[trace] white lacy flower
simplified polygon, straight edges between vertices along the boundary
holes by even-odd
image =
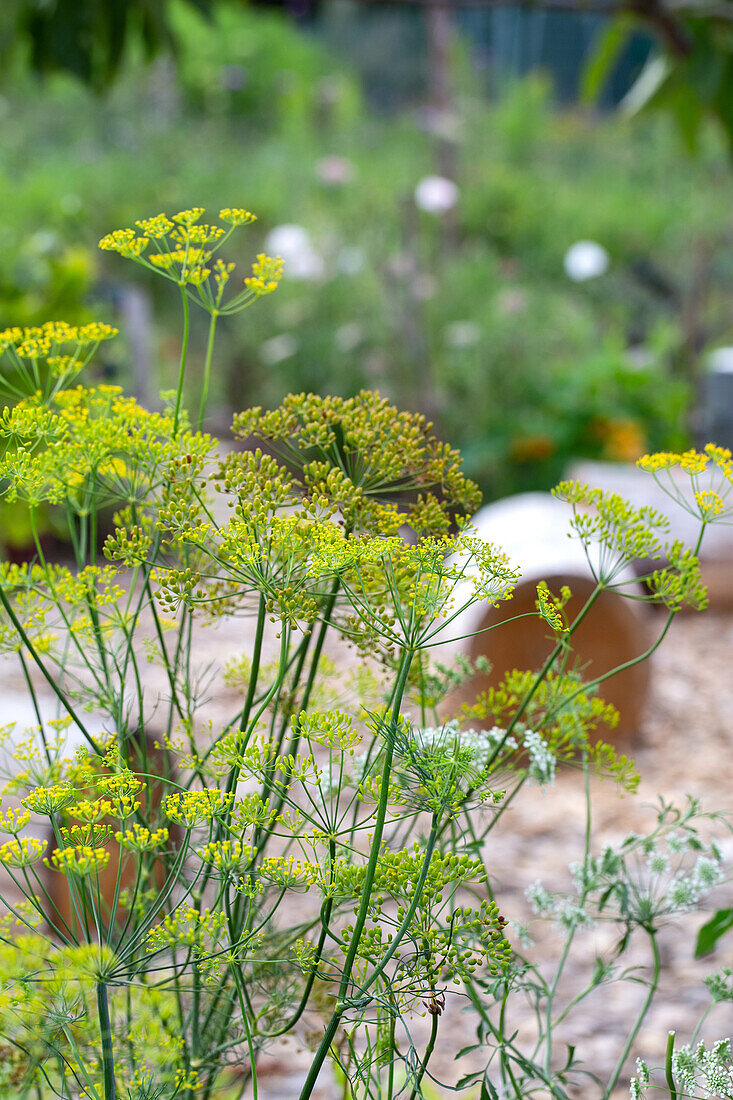
[[[653,853],[648,857],[647,864],[650,871],[655,874],[666,874],[670,869],[670,862],[667,856],[662,853]]]
[[[581,906],[575,904],[568,899],[561,900],[559,898],[555,905],[555,918],[558,923],[567,930],[571,930],[580,927],[592,927],[595,923],[593,919],[587,911]]]
[[[503,752],[515,751],[518,746],[514,737],[508,736],[503,728],[495,726],[490,730],[477,731],[473,729],[459,731],[459,723],[455,719],[447,722],[444,726],[415,728],[416,741],[424,748],[439,747],[445,746],[449,741],[453,741],[462,748],[472,750],[475,761],[485,762],[501,743]]]
[[[667,837],[667,843],[670,850],[677,854],[685,852],[689,845],[689,837],[684,834],[682,834],[675,832],[670,832]]]
[[[459,193],[457,185],[447,178],[435,175],[431,175],[420,180],[414,191],[414,200],[419,209],[432,214],[445,214],[456,205]]]
[[[577,282],[581,282],[604,275],[609,268],[610,256],[606,249],[597,242],[589,240],[582,240],[573,244],[566,253],[563,261],[565,271],[569,278]]]
[[[550,751],[539,733],[528,729],[524,736],[524,744],[530,758],[530,764],[528,770],[528,777],[541,785],[549,785],[554,782],[556,761],[554,754]]]
[[[324,260],[315,248],[308,232],[304,227],[294,224],[284,224],[274,228],[267,234],[264,244],[264,251],[269,254],[282,257],[287,277],[295,279],[312,280],[323,276],[325,268]]]
[[[692,876],[693,881],[702,895],[710,890],[721,881],[723,877],[723,873],[722,869],[717,862],[701,854],[698,858],[693,869]]]
[[[524,892],[526,898],[532,906],[535,913],[539,915],[549,912],[553,909],[554,903],[554,899],[552,895],[543,885],[538,879],[527,887]]]
[[[668,892],[668,900],[672,911],[687,911],[694,908],[697,904],[700,896],[697,887],[688,877],[681,876],[672,880]]]

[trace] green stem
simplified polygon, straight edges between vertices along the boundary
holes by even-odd
[[[52,762],[43,720],[41,713],[37,696],[30,675],[28,668],[22,649],[18,649],[18,654],[27,688],[29,693],[39,728],[39,729],[47,762],[50,766]]]
[[[546,677],[553,664],[566,645],[569,637],[574,633],[590,611],[603,589],[599,584],[590,595],[567,633],[556,643],[508,725],[503,737],[487,762],[486,768],[490,767],[502,750],[503,746],[524,713],[529,703]]]
[[[622,663],[607,672],[582,683],[580,687],[569,695],[563,698],[561,706],[555,710],[549,709],[545,716],[546,720],[551,719],[563,709],[567,708],[577,696],[599,687],[605,681],[645,661],[657,651],[669,630],[674,619],[678,612],[674,610],[670,610],[663,627],[655,641],[641,654]]]
[[[573,927],[568,934],[560,960],[556,971],[553,983],[548,993],[545,1015],[545,1034],[544,1039],[545,1051],[543,1068],[546,1080],[551,1078],[551,1065],[553,1024],[552,1013],[559,983],[565,967],[572,944],[575,938],[576,926]]]
[[[240,717],[239,725],[241,730],[246,730],[254,700],[259,674],[266,615],[266,600],[264,594],[260,594],[258,608],[256,631],[247,693]]]
[[[201,433],[207,403],[216,327],[218,312],[212,312],[210,321],[203,377],[197,430]]]
[[[342,974],[336,1007],[327,1025],[298,1099],[305,1100],[310,1098],[342,1017],[347,1007],[345,1000],[361,938],[366,922],[386,818],[394,745],[387,737],[380,794],[371,848],[362,891],[362,896]],[[394,693],[391,722],[396,728],[413,655],[412,649],[403,652]]]
[[[49,671],[45,667],[26,632],[16,615],[1,584],[0,587],[0,602],[11,621],[20,639],[27,649],[39,669],[67,713],[97,754],[101,754],[101,748],[93,738],[66,697]]]
[[[340,585],[338,577],[334,582],[328,599],[312,656],[309,672],[300,704],[300,711],[307,710],[317,674],[321,655],[327,633],[331,623],[331,618]],[[290,691],[291,700],[295,698],[308,652],[310,635],[303,640]],[[273,824],[265,827],[258,827],[253,836],[252,844],[261,854],[272,832]],[[279,753],[293,710],[292,702],[285,710],[282,716],[276,752]],[[290,741],[286,754],[296,756],[301,735],[297,731]],[[282,808],[284,801],[284,793],[279,793],[273,800],[273,821]],[[270,785],[266,781],[262,795],[263,801],[270,791]],[[350,534],[351,528],[346,529]],[[284,782],[288,782],[287,775]]]
[[[340,586],[340,581],[338,577],[334,582],[325,607],[319,632],[311,661],[311,666],[301,702],[301,710],[307,710],[318,669],[321,655],[326,636],[331,624],[331,618]],[[347,537],[351,534],[351,526],[344,529]]]
[[[636,1020],[614,1070],[603,1094],[602,1100],[609,1100],[613,1091],[648,1011],[657,989],[661,970],[661,960],[656,937],[656,929],[647,929],[650,938],[653,955],[653,972],[646,997],[641,1007]],[[676,1097],[674,1093],[672,1100]]]
[[[321,910],[321,932],[313,961],[305,987],[299,1003],[295,1011],[287,1021],[274,1032],[260,1033],[264,1038],[273,1038],[291,1031],[304,1012],[308,1002],[322,956],[329,928],[333,905],[333,897],[329,896],[325,901]],[[329,856],[330,866],[333,867],[336,854],[334,840],[329,840]]]
[[[387,1093],[386,1094],[387,1100],[391,1100],[394,1094],[395,1086],[395,1062],[396,1044],[395,1040],[396,1024],[396,1007],[393,1001],[390,1006],[389,1048],[391,1055],[388,1071]]]
[[[361,993],[365,993],[383,973],[388,962],[392,959],[408,930],[418,906],[429,871],[438,835],[438,817],[435,813],[432,820],[431,829],[419,876],[414,889],[411,902],[404,917],[390,942],[390,946],[375,970],[361,987]]]
[[[665,1063],[665,1076],[670,1095],[670,1100],[677,1100],[678,1095],[673,1073],[672,1062],[674,1050],[675,1031],[669,1031],[667,1041]]]
[[[189,339],[190,320],[188,299],[185,290],[182,286],[181,293],[183,312],[183,329],[181,353],[173,423],[173,435],[177,435],[181,410],[183,389]]]
[[[115,1100],[116,1093],[115,1086],[114,1059],[112,1045],[111,1023],[110,1019],[106,983],[102,981],[98,981],[96,986],[98,1015],[99,1019],[102,1053],[104,1100]]]
[[[553,983],[548,993],[546,1011],[544,1072],[547,1079],[551,1079],[551,1063],[553,1030],[559,1021],[553,1021],[552,1014],[556,995],[573,940],[577,929],[575,924],[568,935]],[[585,820],[583,866],[587,867],[590,854],[592,815],[589,762],[585,753],[583,760],[584,778]],[[585,905],[587,894],[587,889],[584,885],[579,904],[581,908]]]
[[[510,987],[509,983],[505,981],[500,1010],[499,1017],[498,1037],[500,1041],[499,1049],[500,1069],[503,1084],[506,1085],[506,1079],[508,1075],[511,1079],[511,1071],[508,1060],[504,1043],[504,1038],[506,1034],[506,1021],[507,1005]]]
[[[690,1039],[690,1045],[695,1046],[698,1040],[698,1038],[708,1018],[716,1003],[713,1001],[708,1006],[702,1014]]]
[[[436,1011],[432,1017],[432,1021],[431,1032],[420,1067],[415,1079],[415,1083],[410,1094],[409,1100],[415,1100],[420,1095],[420,1087],[425,1074],[436,1043],[439,1019],[439,1015]]]

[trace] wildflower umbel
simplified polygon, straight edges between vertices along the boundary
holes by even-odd
[[[115,230],[100,239],[99,246],[103,251],[114,252],[162,275],[183,289],[192,292],[192,298],[209,313],[228,314],[239,312],[256,298],[275,290],[282,276],[283,264],[281,258],[258,254],[250,275],[243,280],[244,288],[227,302],[223,300],[224,291],[235,267],[216,255],[237,228],[251,224],[257,217],[245,209],[224,208],[218,214],[223,225],[206,224],[200,221],[205,214],[204,208],[192,208],[168,216],[162,213],[136,221],[136,229],[127,228]]]
[[[50,861],[46,860],[46,865],[67,875],[74,875],[82,878],[92,875],[97,875],[109,862],[111,855],[109,851],[88,845],[76,845],[57,849],[52,853]]]
[[[682,453],[662,452],[647,455],[638,460],[639,467],[651,473],[664,492],[681,507],[688,511],[703,524],[724,520],[729,511],[728,499],[733,489],[733,458],[730,450],[709,442],[701,452],[692,449]],[[690,495],[679,475],[675,476],[675,471],[689,477],[693,491]]]
[[[118,330],[109,324],[93,322],[82,325],[71,325],[63,320],[32,327],[12,327],[0,332],[0,357],[4,355],[9,361],[11,371],[0,371],[0,392],[16,401],[18,397],[41,397],[46,401],[55,393],[69,386],[90,362],[100,343],[116,336]]]
[[[47,846],[46,842],[36,838],[21,838],[9,841],[0,846],[0,863],[9,868],[24,868],[40,860]]]

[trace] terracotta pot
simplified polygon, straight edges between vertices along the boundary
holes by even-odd
[[[472,658],[484,655],[492,665],[490,675],[477,677],[449,702],[453,708],[457,701],[469,701],[476,693],[500,682],[508,669],[539,670],[555,645],[549,625],[536,613],[537,583],[544,579],[555,595],[567,584],[573,595],[566,608],[571,622],[596,586],[591,569],[579,540],[568,537],[571,509],[546,493],[526,493],[491,504],[479,512],[471,521],[481,538],[503,550],[523,574],[511,599],[494,607],[476,602],[448,628],[454,637],[484,631],[452,645]],[[574,655],[586,681],[603,674],[646,651],[653,637],[647,608],[614,592],[603,592],[573,636]],[[619,709],[620,721],[616,731],[608,731],[608,738],[617,744],[629,743],[637,736],[651,678],[648,663],[644,662],[609,678],[598,689],[599,696]],[[640,588],[631,572],[624,579],[630,591]]]
[[[145,772],[164,776],[170,768],[167,751],[155,747],[153,738],[147,736],[144,768],[141,751],[130,762],[143,785],[134,800],[140,801],[147,827],[152,828],[165,825],[169,832],[168,847],[180,844],[180,830],[157,813],[165,791],[163,780],[150,780]],[[137,857],[134,853],[122,850],[114,839],[102,847],[110,853],[110,859],[99,873],[99,891],[103,912],[110,913],[114,902],[121,860],[120,891],[135,888]],[[56,870],[48,870],[46,886],[52,903],[49,907],[49,913],[57,924],[62,921],[79,933],[78,920],[66,875]],[[159,890],[165,881],[165,869],[163,861],[159,859],[154,865],[153,882]],[[106,823],[118,832],[120,826],[119,819],[107,819]],[[49,852],[49,861],[56,844],[52,842]],[[76,823],[72,818],[65,822],[67,827]],[[143,883],[141,889],[149,888],[150,883]]]

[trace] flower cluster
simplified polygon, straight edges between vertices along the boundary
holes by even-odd
[[[0,479],[8,479],[3,495],[8,501],[22,500],[34,508],[43,502],[67,505],[82,516],[105,505],[145,507],[166,481],[171,464],[180,455],[207,455],[214,443],[209,437],[184,431],[176,434],[170,417],[144,410],[131,398],[124,397],[119,387],[103,386],[89,389],[81,387],[57,392],[47,408],[36,397],[28,398],[0,415],[0,439],[10,443],[0,461]]]
[[[570,589],[564,585],[559,599],[553,597],[546,582],[542,581],[537,584],[537,608],[540,615],[551,627],[554,632],[564,635],[568,630],[568,626],[562,610],[570,597]]]
[[[166,843],[169,837],[169,830],[164,827],[151,830],[134,822],[130,828],[115,833],[115,839],[122,848],[135,852],[140,853],[153,851]]]
[[[215,788],[198,791],[187,791],[180,794],[167,796],[163,803],[163,808],[166,815],[171,821],[189,828],[202,823],[211,821],[227,813],[233,801],[233,795],[224,793]]]
[[[44,860],[48,867],[61,872],[66,875],[73,875],[82,878],[92,875],[97,875],[110,861],[111,853],[105,849],[86,845],[75,845],[56,849],[52,852],[50,861]]]
[[[0,864],[10,868],[23,868],[31,865],[42,858],[47,846],[46,842],[36,838],[16,838],[0,846]]]
[[[502,735],[497,746],[497,763],[514,768],[521,765],[517,750],[525,749],[531,760],[530,775],[536,782],[551,781],[555,761],[569,762],[584,754],[599,774],[612,777],[628,790],[635,790],[640,779],[632,760],[602,740],[593,741],[592,735],[601,724],[614,729],[620,717],[615,708],[596,695],[576,673],[562,673],[551,670],[538,685],[535,672],[515,670],[510,671],[497,685],[477,694],[475,703],[462,705],[461,714],[469,721],[491,721],[497,724],[491,734],[498,730]],[[501,731],[509,725],[513,733],[509,739]],[[522,744],[529,732],[529,744]]]
[[[651,473],[664,492],[678,504],[700,521],[703,526],[713,522],[725,520],[728,512],[728,498],[733,488],[733,458],[730,450],[709,442],[701,452],[692,449],[682,453],[660,452],[644,456],[637,463],[640,468]],[[683,480],[675,476],[675,470],[689,476],[692,489],[691,495]]]
[[[418,414],[400,412],[377,393],[363,391],[353,398],[322,397],[314,394],[289,395],[280,408],[267,412],[255,407],[234,417],[234,435],[242,439],[253,437],[264,442],[287,463],[299,471],[300,486],[305,493],[332,496],[334,491],[346,528],[374,533],[375,523],[382,523],[391,515],[412,526],[418,535],[445,535],[451,524],[473,513],[481,500],[477,486],[463,475],[459,453],[437,440],[431,433],[432,425]],[[384,534],[397,534],[391,522]],[[378,502],[382,510],[374,510],[373,502]]]
[[[569,912],[575,923],[588,923],[594,919],[618,920],[624,927],[637,926],[652,931],[674,914],[695,909],[723,878],[722,853],[715,840],[703,841],[697,820],[704,817],[696,800],[690,800],[684,810],[662,802],[655,827],[646,837],[632,833],[618,845],[606,844],[599,855],[588,854],[583,862],[570,865],[577,892],[574,897],[550,893],[537,882],[527,891],[536,913],[552,916],[567,925]]]
[[[94,322],[76,326],[63,321],[55,321],[32,327],[14,327],[0,331],[0,355],[6,354],[10,370],[4,370],[0,376],[3,390],[15,399],[40,394],[46,402],[57,392],[68,387],[91,360],[99,344],[117,335],[118,330],[109,324]]]
[[[235,228],[247,225],[256,220],[255,215],[244,209],[223,208],[218,217],[229,228],[200,222],[206,210],[196,207],[168,216],[162,213],[135,222],[136,229],[127,228],[115,230],[102,238],[99,243],[100,249],[117,253],[163,275],[184,290],[195,290],[194,299],[210,314],[231,314],[240,311],[258,297],[275,290],[282,276],[283,265],[281,259],[259,254],[252,268],[252,274],[244,279],[244,288],[225,304],[224,293],[235,266],[215,256],[220,247],[228,241]]]
[[[733,1057],[730,1038],[720,1039],[708,1046],[703,1040],[694,1047],[686,1045],[672,1051],[669,1068],[677,1086],[684,1091],[685,1097],[701,1100],[712,1097],[728,1100],[733,1097]],[[638,1058],[636,1075],[630,1082],[630,1100],[643,1100],[649,1087],[654,1087],[650,1070],[646,1062]],[[670,1033],[670,1039],[674,1038],[674,1033]],[[667,1074],[667,1085],[671,1081]]]

